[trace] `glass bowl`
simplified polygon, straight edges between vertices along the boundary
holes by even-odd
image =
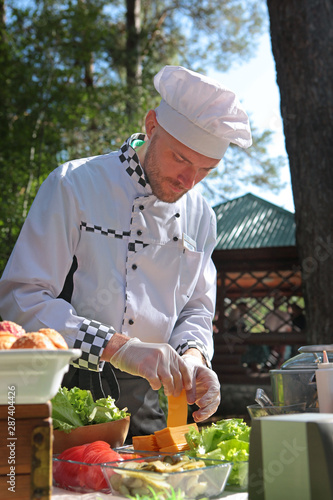
[[[99,491],[101,492],[110,493],[109,485],[105,478],[101,468],[101,464],[96,464],[86,463],[69,460],[65,460],[53,457],[52,467],[53,481],[53,486],[78,493],[87,493]]]
[[[109,483],[105,478],[101,466],[104,462],[92,463],[72,460],[60,458],[61,454],[54,454],[53,457],[52,464],[53,486],[78,493],[84,493],[97,492],[110,493],[110,488]],[[135,458],[140,459],[142,455],[133,451],[130,454],[124,446],[112,449],[120,455],[123,462]]]
[[[297,403],[292,405],[280,405],[276,404],[273,406],[262,407],[257,404],[246,406],[251,419],[275,415],[289,414],[300,413],[304,413],[306,410],[306,401],[301,403]]]
[[[176,462],[180,459],[184,463],[180,463],[177,471],[172,464],[169,468],[165,461],[165,455],[109,463],[101,465],[105,477],[113,494],[126,497],[140,495],[148,495],[154,498],[154,491],[162,499],[163,495],[167,496],[173,491],[183,493],[185,499],[192,500],[203,498],[208,499],[218,498],[224,490],[233,465],[231,462],[223,462],[218,460],[190,458],[178,454],[176,455],[168,455],[168,460]]]
[[[242,492],[247,491],[248,487],[248,475],[249,461],[240,461],[238,462],[234,462],[226,483],[225,490],[235,492]],[[164,453],[151,451],[141,450],[134,450],[132,445],[127,445],[114,449],[114,450],[130,459],[132,454],[134,458],[140,456],[140,457],[169,456],[171,453]],[[228,463],[228,461],[224,460],[215,459],[211,459],[215,465],[219,463]],[[181,452],[177,455],[183,455],[187,453]],[[208,459],[204,459],[208,462],[209,463]],[[198,460],[201,457],[197,457]]]

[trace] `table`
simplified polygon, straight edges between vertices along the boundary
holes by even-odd
[[[124,500],[124,497],[115,496],[111,494],[105,494],[97,492],[89,493],[86,494],[70,492],[57,487],[53,487],[52,494],[52,500],[72,500],[78,498],[82,500]],[[228,500],[248,500],[248,493],[236,493],[224,492],[219,499]]]

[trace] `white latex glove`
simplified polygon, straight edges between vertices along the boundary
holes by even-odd
[[[190,390],[192,386],[192,378],[188,367],[181,357],[169,344],[163,343],[152,343],[142,342],[136,338],[131,338],[111,357],[110,362],[112,365],[122,371],[147,379],[153,389],[158,390],[163,384],[165,395],[179,396],[184,386],[186,390]]]
[[[221,398],[220,389],[220,384],[217,376],[215,372],[206,366],[203,365],[200,359],[194,356],[185,354],[182,357],[191,371],[192,377],[192,388],[186,391],[188,404],[196,404],[199,408],[199,410],[195,411],[192,416],[197,423],[208,418],[215,413],[220,403]]]

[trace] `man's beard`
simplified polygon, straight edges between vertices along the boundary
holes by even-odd
[[[143,168],[154,195],[160,200],[167,203],[174,203],[184,195],[187,191],[186,189],[178,193],[172,190],[171,186],[180,189],[181,187],[177,181],[171,178],[163,176],[158,158],[157,143],[158,136],[156,135],[152,137],[152,138],[147,148],[143,164]]]

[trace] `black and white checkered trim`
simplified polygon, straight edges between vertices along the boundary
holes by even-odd
[[[96,225],[85,222],[82,221],[80,225],[80,230],[84,230],[88,232],[92,232],[97,233],[108,236],[113,236],[113,237],[121,239],[125,237],[129,237],[130,235],[130,231],[117,231],[113,229],[105,228],[101,226]]]
[[[205,344],[201,341],[197,339],[198,340],[187,340],[183,343],[177,346],[176,351],[181,357],[188,349],[193,348],[195,348],[199,350],[204,357],[206,361],[208,367],[211,368],[211,364],[210,360]]]
[[[78,359],[72,362],[73,366],[92,370],[96,371],[100,371],[101,368],[100,363],[100,357],[103,349],[116,331],[111,327],[94,320],[84,319],[74,344],[74,348],[82,349],[82,356]]]
[[[136,240],[133,242],[129,242],[128,247],[128,251],[135,252],[139,251],[148,246],[149,245],[148,243],[144,243],[143,241]]]
[[[131,177],[136,178],[137,182],[144,187],[148,184],[143,170],[140,164],[139,159],[135,150],[130,144],[135,140],[140,140],[144,141],[146,138],[144,134],[134,134],[128,138],[120,148],[119,153],[119,157],[121,162],[127,165],[126,171]]]
[[[130,237],[131,233],[130,231],[117,231],[113,229],[109,229],[103,228],[99,226],[85,222],[81,222],[80,230],[85,230],[88,232],[92,232],[101,234],[107,236],[111,236],[115,238],[121,239]],[[149,244],[139,240],[135,240],[128,243],[128,251],[132,252],[136,252],[141,250],[149,245]]]

